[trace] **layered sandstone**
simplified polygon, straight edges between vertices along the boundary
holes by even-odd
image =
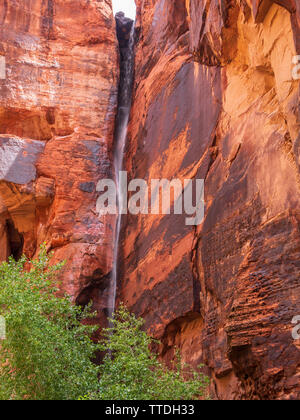
[[[69,293],[80,303],[85,304],[92,296],[97,307],[105,308],[105,290],[108,284],[107,276],[111,270],[114,227],[115,221],[98,217],[96,210],[96,183],[103,177],[109,177],[112,170],[112,151],[114,124],[116,111],[119,70],[118,61],[118,49],[111,1],[59,0],[12,1],[0,0],[0,54],[6,58],[6,79],[0,81],[0,218],[1,222],[0,237],[1,261],[12,253],[17,257],[24,251],[28,257],[33,257],[37,252],[41,243],[45,241],[49,250],[54,252],[53,262],[63,260],[67,261],[62,274],[62,288]]]
[[[292,79],[292,58],[299,53],[300,13],[298,2],[291,0],[234,0],[218,1],[180,0],[172,1],[154,0],[150,1],[138,0],[135,90],[127,141],[126,166],[131,178],[154,179],[205,178],[205,220],[198,228],[185,227],[185,216],[129,215],[124,222],[122,245],[122,274],[119,280],[119,296],[136,314],[144,317],[149,332],[164,342],[160,352],[167,361],[173,357],[175,345],[181,349],[185,361],[195,364],[204,363],[212,379],[211,391],[215,398],[280,399],[300,399],[300,344],[292,339],[292,318],[300,313],[300,285],[299,281],[300,229],[299,81]]]
[[[300,313],[299,268],[300,246],[299,184],[300,146],[299,81],[292,79],[292,57],[300,53],[300,9],[298,0],[137,0],[135,83],[125,162],[130,178],[155,179],[205,178],[205,220],[197,229],[185,226],[185,216],[129,216],[123,220],[123,232],[119,260],[118,299],[124,301],[136,314],[144,317],[149,333],[163,341],[160,351],[166,362],[173,358],[176,345],[182,350],[183,360],[195,364],[204,363],[211,378],[211,395],[220,399],[300,399],[300,343],[292,339],[292,318]],[[68,260],[61,277],[63,290],[69,292],[80,305],[92,299],[101,319],[107,305],[116,221],[114,216],[98,217],[96,209],[98,179],[113,177],[113,137],[117,103],[119,66],[117,38],[110,0],[34,0],[0,0],[0,54],[6,61],[5,80],[0,69],[0,261],[12,254],[17,258],[24,252],[30,257],[36,255],[40,244],[45,241],[54,254],[53,261]]]

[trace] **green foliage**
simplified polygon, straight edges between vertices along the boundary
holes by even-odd
[[[54,286],[56,273],[63,265],[50,266],[45,247],[42,247],[39,259],[30,262],[30,271],[24,269],[28,261],[24,258],[17,262],[12,259],[0,265],[0,315],[5,317],[7,330],[6,339],[0,342],[0,400],[14,399],[55,400],[93,399],[98,400],[181,400],[196,399],[204,395],[207,384],[207,378],[187,365],[183,367],[179,356],[173,369],[168,369],[150,349],[153,341],[143,330],[144,322],[128,312],[124,306],[120,307],[111,321],[111,327],[104,330],[104,338],[98,346],[89,338],[96,327],[85,326],[82,320],[93,316],[86,307],[85,311],[72,304],[69,297],[57,298],[58,289]],[[95,366],[91,361],[97,349],[106,353],[103,363],[100,367]],[[79,398],[80,394],[87,396]]]
[[[98,393],[91,394],[80,399],[111,400],[186,400],[197,399],[204,395],[209,381],[206,377],[189,366],[182,366],[179,355],[174,369],[169,369],[159,361],[157,355],[149,350],[153,341],[142,329],[144,322],[128,312],[125,307],[121,306],[111,321],[112,326],[104,331],[104,339],[101,344],[101,350],[107,352],[100,370],[100,380]]]
[[[0,400],[15,399],[50,400],[73,400],[86,393],[93,392],[98,388],[98,375],[99,367],[95,366],[91,361],[98,347],[89,339],[93,328],[82,324],[81,320],[90,317],[87,310],[83,311],[78,307],[73,305],[68,297],[60,298],[56,296],[57,289],[53,285],[55,278],[55,273],[61,268],[62,264],[50,267],[45,247],[42,247],[39,259],[31,262],[31,269],[28,273],[24,268],[26,261],[25,257],[16,263],[11,257],[8,263],[0,264],[0,315],[5,317],[7,329],[7,339],[0,342]]]

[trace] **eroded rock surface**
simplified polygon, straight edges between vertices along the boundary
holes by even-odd
[[[1,261],[11,253],[17,257],[23,251],[30,257],[35,255],[40,244],[46,241],[49,250],[55,251],[53,261],[68,260],[62,274],[63,290],[69,292],[78,302],[85,304],[100,286],[105,290],[106,278],[111,269],[113,241],[114,220],[107,218],[100,219],[96,213],[97,183],[102,177],[109,178],[112,170],[112,150],[114,125],[117,103],[119,69],[118,62],[118,47],[111,1],[85,0],[34,0],[0,0],[0,55],[6,58],[6,79],[0,79],[0,237]],[[95,305],[99,308],[105,308],[105,303],[96,294]]]
[[[204,223],[196,229],[185,226],[185,216],[128,216],[124,224],[122,244],[123,260],[122,275],[119,281],[119,298],[138,314],[145,318],[147,328],[152,335],[163,340],[161,354],[167,361],[173,357],[175,345],[182,350],[184,361],[196,364],[205,363],[212,380],[211,393],[218,399],[300,399],[300,343],[292,338],[292,318],[300,313],[300,228],[299,81],[292,79],[293,57],[299,54],[300,18],[298,2],[291,0],[266,1],[252,0],[201,1],[197,0],[151,1],[138,0],[135,90],[127,143],[126,166],[131,178],[153,179],[204,178],[206,209]]]

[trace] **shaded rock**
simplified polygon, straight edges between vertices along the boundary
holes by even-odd
[[[120,48],[127,48],[129,40],[132,27],[134,23],[135,22],[131,19],[124,16],[126,15],[122,12],[118,12],[115,16],[117,33],[117,37],[119,42]]]

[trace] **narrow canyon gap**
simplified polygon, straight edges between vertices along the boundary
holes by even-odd
[[[114,167],[117,190],[117,205],[118,213],[116,225],[116,229],[114,243],[114,254],[108,305],[109,311],[109,316],[112,317],[115,309],[116,297],[118,280],[119,258],[119,242],[122,219],[122,212],[121,207],[123,200],[124,188],[127,192],[127,185],[121,185],[119,175],[123,168],[124,152],[126,144],[127,132],[132,99],[132,92],[134,73],[134,57],[135,35],[135,22],[129,18],[125,17],[124,12],[117,12],[116,17],[117,34],[120,51],[120,76],[118,102],[118,107],[115,130],[114,143]]]

